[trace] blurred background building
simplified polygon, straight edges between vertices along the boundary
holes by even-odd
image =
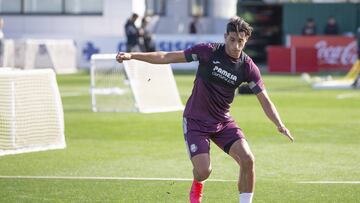
[[[4,29],[10,37],[19,37],[33,35],[56,35],[63,36],[86,35],[115,35],[119,36],[123,35],[123,25],[127,19],[133,12],[142,16],[146,15],[155,16],[156,26],[154,32],[161,34],[174,34],[189,33],[188,25],[194,16],[200,16],[203,30],[202,33],[219,33],[223,32],[224,22],[231,16],[236,15],[236,10],[237,0],[228,0],[226,1],[218,0],[121,0],[61,0],[0,0],[0,10],[1,14],[6,19],[8,26]]]

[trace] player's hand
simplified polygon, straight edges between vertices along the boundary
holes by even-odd
[[[287,137],[288,137],[293,143],[294,139],[291,134],[289,130],[284,126],[279,126],[278,129],[278,131]]]
[[[116,57],[116,60],[120,63],[121,63],[125,60],[129,60],[131,59],[131,55],[130,53],[120,52],[119,52]]]

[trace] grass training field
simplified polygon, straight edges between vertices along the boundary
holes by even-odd
[[[89,76],[85,74],[61,75],[57,77],[64,105],[67,149],[5,156],[0,157],[0,202],[147,202],[188,202],[188,196],[192,175],[192,167],[186,151],[182,130],[182,112],[148,114],[130,113],[94,113],[90,111]],[[267,89],[283,120],[296,139],[294,143],[290,143],[288,139],[278,133],[275,127],[264,114],[255,96],[236,96],[231,113],[245,133],[256,158],[256,167],[257,179],[254,202],[274,203],[311,202],[360,202],[360,90],[313,90],[297,76],[285,76],[263,75]],[[237,182],[239,168],[230,157],[212,145],[211,156],[213,171],[205,187],[203,203],[238,202]],[[176,79],[184,104],[190,95],[194,74],[177,74]]]

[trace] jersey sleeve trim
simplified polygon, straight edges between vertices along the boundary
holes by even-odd
[[[252,82],[249,83],[249,86],[253,93],[256,94],[257,94],[263,91],[264,88],[260,87],[259,85],[252,81]]]
[[[185,51],[185,57],[187,62],[198,61],[198,59],[197,54],[189,53]]]

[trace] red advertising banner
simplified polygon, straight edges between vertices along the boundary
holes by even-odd
[[[321,68],[330,69],[334,69],[338,68],[343,69],[349,69],[355,62],[357,58],[357,45],[355,37],[333,36],[290,36],[288,45],[291,47],[311,47],[317,49],[317,54],[318,66]]]
[[[267,46],[267,59],[268,71],[271,73],[293,73],[314,72],[318,71],[317,59],[316,54],[316,49],[309,47],[294,47],[288,48],[290,47],[276,46]]]

